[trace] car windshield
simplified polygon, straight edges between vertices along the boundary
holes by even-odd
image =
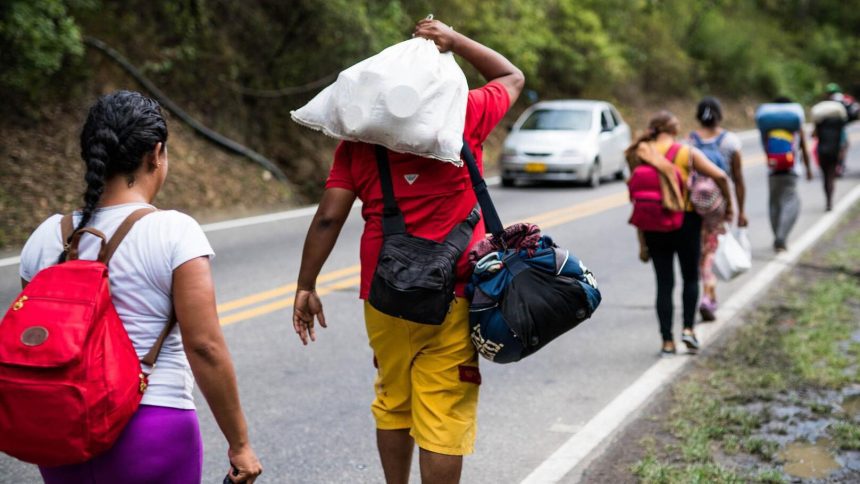
[[[522,130],[561,130],[586,131],[591,128],[592,118],[592,111],[567,109],[540,109],[534,111],[519,128]]]

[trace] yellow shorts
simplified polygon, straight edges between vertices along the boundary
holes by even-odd
[[[457,297],[446,320],[439,326],[415,323],[382,314],[365,301],[365,320],[370,344],[378,371],[375,383],[376,398],[371,406],[378,430],[411,429],[410,434],[420,448],[445,455],[464,455],[472,453],[476,433],[477,405],[480,381],[476,351],[470,339],[468,301]]]

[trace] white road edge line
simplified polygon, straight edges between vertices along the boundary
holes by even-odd
[[[587,464],[593,461],[608,445],[612,437],[639,414],[652,395],[670,382],[672,378],[694,360],[681,354],[677,357],[659,360],[582,427],[580,431],[572,436],[523,480],[521,484],[535,484],[556,483],[564,479],[568,482],[578,482]],[[717,314],[718,320],[707,325],[698,326],[698,336],[703,345],[713,340],[728,327],[741,323],[733,320],[763,291],[781,274],[796,263],[802,254],[830,229],[836,225],[844,214],[860,199],[860,186],[856,186],[840,201],[832,212],[827,213],[784,252],[771,261],[722,305]]]

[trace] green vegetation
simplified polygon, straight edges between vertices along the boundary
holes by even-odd
[[[765,304],[748,317],[746,322],[715,354],[706,356],[699,369],[672,388],[672,403],[664,421],[667,434],[663,440],[650,439],[644,445],[646,454],[630,470],[645,483],[717,482],[783,482],[781,442],[804,437],[793,426],[799,421],[821,421],[829,438],[817,442],[832,452],[860,450],[860,426],[848,409],[839,410],[841,389],[860,383],[860,345],[851,336],[860,329],[860,280],[852,274],[860,268],[860,252],[856,249],[860,234],[860,213],[855,212],[850,223],[836,231],[836,250],[807,256],[794,274],[783,277],[779,291],[770,293]],[[780,409],[792,413],[793,417],[779,416]]]
[[[841,450],[860,450],[860,426],[856,423],[848,421],[842,421],[834,424],[828,429],[836,444]]]
[[[79,57],[84,53],[79,26],[69,12],[69,7],[82,6],[84,2],[53,0],[13,0],[0,7],[0,64],[3,68],[0,72],[0,88],[18,93],[28,100],[36,99],[49,84],[52,76],[62,69],[67,59]]]
[[[66,169],[68,163],[76,163],[76,137],[85,107],[100,93],[117,88],[142,89],[135,81],[97,50],[87,47],[87,37],[100,39],[127,58],[176,103],[206,125],[276,161],[292,182],[283,195],[266,197],[272,203],[317,201],[331,158],[334,142],[291,123],[289,111],[303,105],[341,70],[397,42],[408,39],[416,21],[429,13],[508,56],[527,75],[526,87],[543,98],[574,97],[604,98],[615,102],[635,130],[641,128],[648,113],[665,106],[674,109],[687,129],[696,97],[714,93],[724,100],[728,127],[738,128],[750,125],[750,104],[784,93],[806,103],[820,94],[826,82],[838,82],[848,91],[860,91],[860,10],[841,0],[503,0],[468,1],[464,0],[155,0],[5,0],[0,5],[0,135],[11,142],[0,150],[0,158],[5,164],[36,163],[38,169],[0,177],[0,207],[14,207],[8,221],[0,220],[0,247],[20,245],[27,230],[10,227],[19,220],[39,219],[57,209],[70,210],[79,199],[80,177]],[[222,188],[231,182],[206,164],[211,176],[205,196],[169,198],[165,201],[199,215],[218,206],[212,200],[256,210],[264,208],[240,190],[226,194]],[[491,171],[497,159],[504,130],[496,130],[484,150]],[[224,155],[205,146],[190,153],[208,160]],[[59,175],[63,182],[47,191],[40,181]],[[243,167],[242,178],[259,177],[255,167]],[[525,95],[510,115],[516,116],[527,103]],[[476,71],[465,68],[474,86],[479,82]],[[173,146],[185,140],[171,136]],[[238,158],[224,163],[243,164]]]
[[[289,123],[289,111],[303,104],[340,70],[394,43],[408,38],[415,21],[430,13],[510,57],[526,74],[528,87],[543,97],[602,97],[617,101],[622,106],[641,106],[643,100],[687,99],[707,93],[729,98],[764,99],[783,93],[807,102],[820,94],[826,82],[837,81],[849,88],[860,88],[860,10],[838,0],[715,0],[700,2],[681,0],[505,0],[473,2],[458,0],[297,0],[292,2],[209,0],[130,0],[116,3],[103,0],[9,0],[0,4],[0,95],[12,101],[0,103],[0,109],[37,116],[46,103],[88,96],[92,81],[113,86],[138,87],[115,69],[105,72],[107,62],[96,51],[85,54],[83,36],[97,37],[123,53],[171,97],[216,129],[247,143],[301,176],[326,163],[330,156],[300,138],[308,134]],[[321,173],[309,181],[317,187]],[[473,81],[478,74],[466,69]]]
[[[714,0],[702,3],[679,0],[512,0],[479,2],[411,0],[382,0],[358,2],[343,0],[281,2],[208,0],[127,1],[120,4],[95,0],[13,0],[0,10],[0,43],[5,60],[15,61],[1,81],[7,87],[32,91],[41,87],[26,82],[54,74],[61,68],[64,57],[81,55],[80,30],[119,42],[118,32],[136,32],[145,39],[122,42],[145,56],[148,71],[168,76],[197,65],[194,75],[181,75],[177,87],[188,87],[212,76],[253,88],[300,85],[336,71],[407,36],[415,20],[429,12],[508,55],[526,73],[530,87],[548,95],[621,94],[635,88],[672,96],[713,91],[768,96],[786,94],[809,100],[831,79],[849,84],[860,78],[860,13],[843,1]]]

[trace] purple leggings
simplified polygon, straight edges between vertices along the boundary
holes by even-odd
[[[202,441],[196,411],[156,406],[141,405],[126,427],[113,447],[105,453],[83,463],[56,467],[39,467],[45,484],[100,484],[104,483],[143,484],[200,484],[202,477]]]

